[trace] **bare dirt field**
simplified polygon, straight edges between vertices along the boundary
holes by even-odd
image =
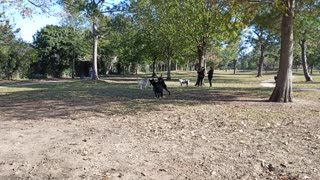
[[[208,91],[208,87],[202,88],[182,88],[178,86],[172,88],[172,95],[159,100],[154,98],[151,89],[140,90],[132,85],[131,96],[127,97],[128,92],[121,92],[108,96],[109,90],[95,89],[94,93],[87,89],[82,93],[88,84],[81,81],[76,94],[68,94],[70,90],[66,87],[70,82],[64,82],[57,87],[52,85],[34,86],[38,90],[27,92],[1,92],[0,97],[0,179],[118,179],[153,179],[157,180],[208,179],[279,179],[283,180],[300,179],[320,180],[320,107],[319,92],[312,92],[316,98],[307,101],[302,99],[296,98],[294,103],[283,104],[266,102],[264,97],[248,96],[241,91],[232,91],[228,94],[221,93],[222,89],[215,91]],[[117,87],[113,83],[103,87]],[[51,90],[56,88],[62,88],[56,91]]]

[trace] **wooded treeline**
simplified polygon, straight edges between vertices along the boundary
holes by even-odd
[[[49,76],[55,77],[70,76],[88,76],[89,67],[93,68],[92,80],[109,73],[116,73],[123,74],[141,71],[152,71],[154,75],[158,71],[167,71],[167,79],[171,79],[171,70],[196,70],[203,66],[212,66],[217,69],[228,69],[257,70],[257,77],[262,76],[262,71],[276,70],[280,69],[278,73],[279,79],[277,85],[281,90],[290,89],[285,92],[290,94],[292,69],[302,67],[307,81],[312,81],[311,73],[320,63],[319,36],[320,26],[319,9],[320,3],[316,0],[271,0],[266,1],[234,0],[204,0],[200,1],[188,0],[167,1],[151,0],[128,0],[115,4],[102,0],[59,0],[55,1],[37,0],[27,0],[18,2],[8,1],[1,1],[0,6],[4,9],[15,6],[18,12],[27,17],[35,13],[48,13],[53,6],[59,6],[64,15],[60,25],[49,25],[36,32],[33,43],[28,43],[16,38],[19,30],[10,19],[10,14],[5,11],[0,14],[0,76],[11,79],[18,75],[22,77]],[[291,71],[286,73],[281,70],[281,62],[286,62],[285,67]],[[286,96],[278,95],[282,98],[273,101],[291,101],[290,99],[284,100]],[[284,84],[289,84],[288,88],[283,88]]]

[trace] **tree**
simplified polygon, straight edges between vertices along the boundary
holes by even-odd
[[[17,78],[24,77],[28,76],[30,65],[37,60],[37,53],[35,49],[28,44],[20,40],[15,40],[7,46],[6,53],[4,57],[5,58],[1,58],[0,66],[7,79],[14,79],[15,74]]]
[[[157,45],[153,47],[147,47],[148,55],[153,61],[153,70],[154,72],[154,67],[157,60],[164,56],[166,60],[167,64],[167,79],[170,80],[171,78],[171,68],[172,60],[175,54],[179,51],[179,47],[181,44],[179,41],[181,40],[177,33],[177,28],[173,18],[172,18],[176,11],[175,5],[173,7],[171,2],[158,1],[154,0],[142,0],[132,4],[132,11],[134,14],[135,21],[138,22],[140,27],[144,30],[147,37],[151,37],[151,39],[146,41],[148,45]],[[152,74],[155,75],[155,72]]]
[[[293,30],[295,13],[295,9],[296,1],[294,0],[281,0],[278,5],[282,11],[281,37],[280,61],[278,74],[277,75],[277,80],[276,85],[271,96],[269,100],[273,102],[292,102],[292,72],[293,50]],[[313,13],[317,13],[319,9],[320,3],[314,0],[308,0],[304,1],[297,1],[298,7],[308,7],[308,11]]]
[[[238,61],[239,47],[239,42],[234,42],[236,43],[232,43],[225,45],[221,49],[219,53],[219,54],[222,58],[225,65],[226,66],[232,66],[233,72],[234,75],[236,71],[236,66]]]
[[[281,31],[281,42],[280,57],[279,72],[278,70],[276,85],[271,96],[269,100],[273,102],[292,102],[292,72],[293,50],[293,36],[294,16],[295,0],[282,0],[281,2],[284,9],[282,16]]]
[[[295,37],[295,38],[299,40],[298,43],[300,47],[301,51],[301,57],[304,76],[306,81],[313,81],[312,77],[309,72],[308,70],[307,51],[307,42],[312,43],[312,41],[316,40],[317,41],[320,36],[318,35],[319,33],[320,22],[319,18],[307,12],[303,12],[305,13],[298,13],[298,15],[295,19],[296,23],[295,28],[296,26]],[[302,10],[306,11],[304,7]]]
[[[48,73],[56,77],[61,77],[64,70],[68,69],[72,63],[74,58],[78,58],[83,56],[85,51],[84,50],[85,43],[80,43],[79,40],[82,35],[74,31],[72,27],[64,27],[52,25],[48,25],[43,28],[35,34],[34,39],[34,45],[39,52],[40,59],[41,69],[41,73]]]
[[[55,3],[59,0],[4,0],[0,1],[0,6],[6,15],[11,15],[17,13],[21,14],[23,18],[27,17],[31,17],[34,14],[38,14],[42,13],[49,14],[54,14],[54,10],[51,7],[55,5]]]
[[[93,56],[92,60],[93,68],[93,74],[92,79],[95,80],[99,80],[98,71],[97,59],[98,57],[98,41],[99,37],[98,26],[100,18],[104,16],[104,14],[109,13],[111,13],[117,11],[124,11],[126,7],[126,4],[115,5],[105,2],[107,1],[101,0],[80,0],[82,1],[74,0],[64,0],[60,2],[65,8],[65,10],[72,14],[83,14],[84,16],[90,20],[92,27],[92,52]]]
[[[265,4],[264,7],[260,12],[255,16],[251,23],[252,24],[251,29],[253,33],[253,35],[250,34],[248,41],[252,43],[251,44],[255,46],[259,46],[260,51],[260,55],[258,65],[258,70],[257,77],[261,77],[266,54],[267,48],[272,44],[277,42],[278,41],[277,36],[277,27],[276,27],[279,16],[276,10],[274,9],[268,4],[267,7]]]
[[[13,26],[11,25],[9,20],[4,17],[4,14],[0,14],[0,65],[2,73],[4,73],[7,78],[8,79],[12,79],[14,73],[19,73],[19,71],[24,70],[28,64],[32,59],[30,58],[24,59],[26,58],[28,53],[29,53],[33,54],[28,50],[32,49],[26,44],[22,42],[15,39],[15,34],[19,32],[21,30],[19,29],[14,30]]]
[[[143,63],[144,50],[145,46],[145,35],[142,30],[137,27],[137,24],[133,23],[132,17],[120,14],[114,16],[111,20],[109,25],[110,29],[110,35],[109,35],[113,49],[114,48],[114,52],[117,57],[119,65],[120,65],[121,69],[119,69],[122,73],[131,72],[136,72],[139,64]]]
[[[186,40],[192,42],[198,56],[198,68],[204,67],[206,62],[205,58],[208,48],[219,45],[222,42],[227,43],[233,41],[239,36],[240,29],[243,28],[243,24],[245,20],[243,15],[241,11],[239,11],[241,5],[235,1],[213,1],[207,0],[201,1],[187,0],[182,1],[174,1],[179,3],[175,5],[177,9],[174,19],[177,26],[178,31],[181,37]]]

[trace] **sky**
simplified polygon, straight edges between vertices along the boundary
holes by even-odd
[[[58,25],[60,20],[59,19],[58,17],[50,17],[37,15],[32,18],[23,18],[20,16],[16,16],[14,19],[15,24],[15,28],[21,28],[19,35],[23,40],[27,42],[31,42],[33,41],[33,37],[32,36],[39,30],[47,25]]]
[[[46,26],[47,25],[59,25],[60,19],[59,17],[49,16],[51,17],[49,17],[45,15],[33,15],[33,17],[22,18],[21,15],[18,14],[12,17],[14,18],[12,19],[15,24],[15,28],[21,28],[20,32],[18,36],[22,38],[24,41],[28,42],[32,42],[33,40],[33,35],[42,28]],[[106,0],[109,2],[107,3],[117,4],[122,0]],[[54,7],[57,8],[59,7]]]

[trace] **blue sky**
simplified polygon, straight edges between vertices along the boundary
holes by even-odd
[[[39,30],[47,25],[54,24],[54,25],[58,25],[59,23],[59,18],[57,17],[50,17],[37,15],[32,18],[24,18],[24,19],[20,16],[16,16],[14,19],[15,24],[15,28],[21,28],[21,30],[19,34],[22,39],[28,42],[32,42],[33,40],[32,36]]]
[[[31,19],[31,17],[26,18],[22,18],[21,15],[16,14],[12,19],[15,24],[15,28],[21,28],[19,35],[22,39],[28,42],[32,42],[33,40],[32,36],[39,30],[47,25],[58,25],[60,21],[60,18],[58,17],[51,16],[49,17],[45,15],[34,15]],[[109,4],[110,3],[117,4],[122,0],[107,0]],[[59,7],[55,7],[58,9],[54,9],[59,11]]]

